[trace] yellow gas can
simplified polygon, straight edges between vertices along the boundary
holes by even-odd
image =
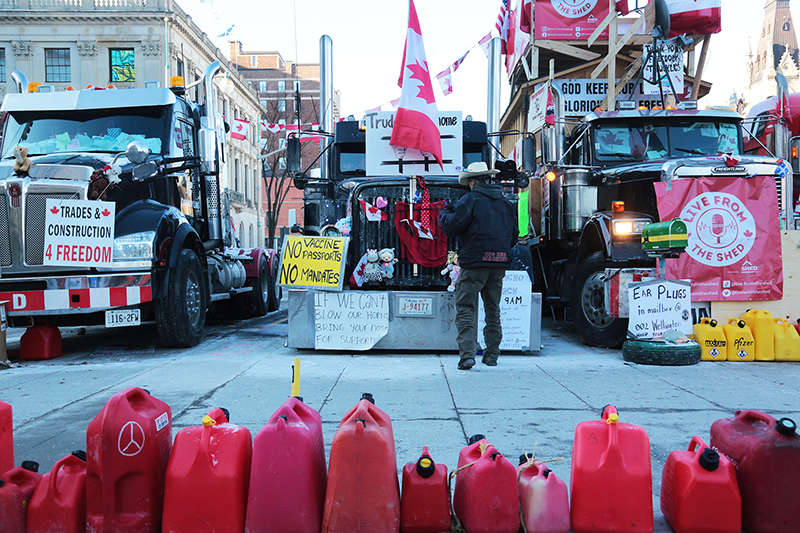
[[[800,335],[793,325],[790,324],[785,320],[781,318],[774,318],[775,356],[775,361],[800,361]]]
[[[734,318],[728,318],[728,324],[721,325],[725,334],[727,347],[727,360],[740,362],[745,361],[753,361],[755,358],[755,342],[751,332],[745,321]]]
[[[765,310],[749,310],[740,318],[747,323],[752,333],[755,343],[755,361],[775,361],[774,340],[774,320],[770,312]]]
[[[698,324],[693,325],[693,333],[694,339],[701,347],[702,352],[701,356],[701,360],[708,361],[725,361],[727,358],[727,345],[725,333],[715,320],[705,317]]]

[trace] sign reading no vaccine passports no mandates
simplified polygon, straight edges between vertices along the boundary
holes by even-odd
[[[281,265],[279,277],[279,284],[286,287],[341,291],[343,287],[345,261],[349,241],[349,237],[331,237],[287,235],[284,240],[281,255]]]
[[[93,267],[112,267],[113,261],[115,203],[92,200],[46,199],[43,265]]]

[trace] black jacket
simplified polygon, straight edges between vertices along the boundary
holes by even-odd
[[[450,237],[457,237],[459,242],[458,257],[460,266],[465,268],[488,267],[508,267],[510,263],[511,251],[517,239],[517,230],[516,211],[510,202],[503,197],[501,185],[481,183],[481,182],[454,204],[450,204],[441,212],[440,220],[443,231]]]

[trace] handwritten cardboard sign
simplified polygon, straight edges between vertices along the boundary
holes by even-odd
[[[531,281],[527,271],[516,271],[508,270],[503,280],[503,287],[500,305],[501,311],[501,321],[503,336],[500,346],[500,350],[517,350],[530,349],[531,310],[532,302]],[[485,325],[485,312],[482,299],[479,299],[479,311],[478,340],[480,345],[485,347],[483,332]]]
[[[91,200],[46,199],[43,265],[55,265],[89,267],[111,267],[113,262],[115,203]]]
[[[279,277],[279,285],[295,288],[305,288],[342,291],[347,248],[349,241],[349,237],[331,237],[286,235],[281,254],[281,265]]]
[[[389,300],[387,292],[364,292],[347,291],[339,293],[318,292],[314,294],[314,349],[366,351],[370,349],[389,332]]]
[[[655,280],[630,284],[628,289],[630,312],[628,332],[628,336],[632,338],[645,339],[662,337],[668,330],[676,330],[688,335],[693,333],[693,328],[691,308],[691,285],[689,280]]]

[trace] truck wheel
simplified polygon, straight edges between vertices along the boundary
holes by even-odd
[[[191,347],[197,345],[202,339],[206,316],[207,304],[203,273],[199,259],[194,251],[186,249],[181,251],[176,268],[170,272],[166,297],[156,303],[156,323],[160,338],[165,345],[177,347]]]
[[[571,303],[572,315],[574,324],[588,345],[617,348],[627,339],[627,330],[628,320],[610,316],[605,308],[605,268],[612,266],[605,260],[602,252],[596,252],[589,255],[578,265],[572,286]]]
[[[253,287],[253,291],[249,293],[249,299],[253,308],[252,316],[259,317],[266,315],[269,310],[270,302],[270,297],[271,277],[269,272],[267,259],[262,255],[259,260],[258,276],[248,280],[248,284]]]
[[[701,346],[696,343],[672,344],[660,342],[628,340],[622,345],[623,359],[627,362],[649,365],[676,366],[684,366],[698,364],[701,359]]]
[[[280,309],[280,304],[282,297],[282,288],[279,284],[279,264],[278,257],[275,257],[273,261],[273,267],[269,282],[268,293],[268,311],[276,311]]]

